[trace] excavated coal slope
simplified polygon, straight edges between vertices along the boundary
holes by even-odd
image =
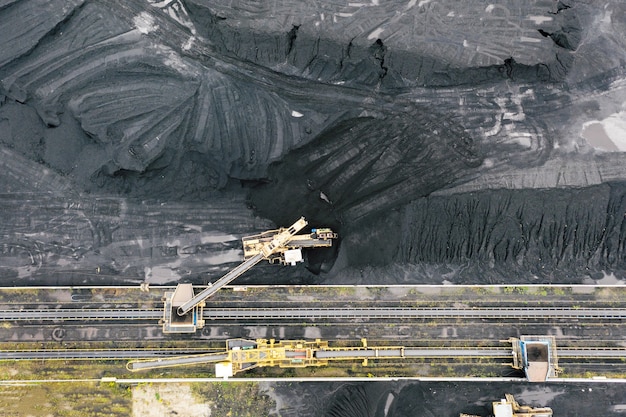
[[[484,416],[493,415],[492,402],[502,399],[505,393],[513,394],[520,405],[552,408],[554,416],[593,416],[616,417],[622,415],[625,404],[621,384],[599,383],[561,383],[539,384],[501,382],[426,382],[396,381],[398,382],[312,383],[276,383],[272,388],[273,394],[282,400],[285,405],[280,411],[280,415],[286,417],[304,416],[311,417],[457,417],[462,413]]]
[[[335,3],[175,0],[8,0],[0,1],[0,145],[1,237],[0,266],[4,285],[40,284],[207,283],[241,260],[240,237],[278,226],[287,226],[303,214],[313,226],[330,225],[342,235],[337,248],[308,253],[305,266],[291,269],[262,266],[239,280],[243,283],[422,283],[623,282],[625,271],[624,183],[626,179],[623,138],[626,100],[626,6],[620,1],[503,1],[493,4],[477,1]]]

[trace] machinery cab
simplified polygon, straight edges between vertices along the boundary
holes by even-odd
[[[313,228],[309,234],[293,235],[288,242],[281,247],[274,249],[274,253],[265,258],[272,264],[294,265],[303,261],[302,249],[310,248],[331,247],[333,240],[338,238],[338,235],[329,228]],[[274,237],[287,229],[280,229],[270,230],[259,234],[247,236],[242,238],[242,242],[244,253],[244,260],[250,259],[258,254],[264,246],[271,242]]]
[[[520,405],[511,394],[505,394],[505,398],[492,403],[493,415],[495,417],[552,417],[553,413],[552,409],[547,407],[540,407],[536,408],[524,405]],[[459,417],[479,417],[481,416],[461,413]]]

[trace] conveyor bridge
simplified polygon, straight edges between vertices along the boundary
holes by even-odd
[[[216,363],[216,377],[228,377],[251,368],[276,366],[284,368],[318,367],[327,365],[332,361],[361,361],[365,367],[370,360],[437,359],[464,359],[477,360],[481,359],[500,360],[516,369],[524,370],[529,381],[536,382],[556,377],[559,372],[555,339],[550,336],[522,336],[506,340],[508,346],[439,347],[369,346],[366,339],[361,339],[361,346],[329,346],[329,342],[319,339],[308,341],[281,341],[262,339],[253,340],[241,339],[233,339],[226,341],[226,351],[216,353],[131,361],[126,366],[131,371],[136,371],[177,366]],[[571,359],[583,358],[601,360],[621,360],[626,353],[626,348],[574,347],[566,347],[559,352],[560,357]],[[528,345],[541,342],[546,344],[546,357],[536,358],[523,354]],[[543,374],[538,377],[537,368],[543,369]]]
[[[317,339],[313,341],[281,341],[262,339],[253,340],[241,339],[231,339],[226,342],[226,351],[219,353],[144,360],[135,360],[128,363],[127,368],[132,371],[187,365],[195,365],[216,362],[216,375],[227,377],[252,368],[276,366],[286,368],[325,366],[331,361],[361,361],[366,367],[369,360],[399,360],[413,358],[431,359],[435,358],[460,359],[493,359],[511,360],[510,365],[516,369],[524,369],[528,380],[534,382],[557,376],[558,366],[555,340],[550,336],[524,336],[520,338],[512,338],[508,340],[509,346],[476,347],[416,347],[394,346],[369,346],[366,339],[361,339],[361,346],[329,346],[328,341]],[[563,357],[572,357],[620,358],[626,351],[623,349],[579,348],[569,349],[565,348]],[[546,341],[547,351],[545,358],[535,358],[533,363],[528,363],[528,357],[521,353],[528,346],[526,345]],[[539,380],[533,373],[543,359],[546,363],[543,377]]]
[[[536,307],[531,309],[515,307],[436,308],[382,307],[311,307],[277,308],[259,307],[257,308],[204,308],[198,311],[197,321],[222,320],[231,320],[235,321],[248,320],[272,321],[321,319],[326,320],[335,319],[339,320],[352,319],[512,319],[559,320],[563,319],[620,321],[626,319],[626,308],[592,308]],[[37,308],[35,309],[0,309],[0,321],[96,321],[121,320],[148,321],[163,319],[164,309],[160,308],[146,309],[114,308]],[[164,311],[168,315],[176,312],[170,308]],[[176,301],[170,294],[168,299]]]
[[[366,339],[362,339],[362,346],[350,347],[329,346],[328,342],[318,339],[311,341],[277,341],[273,339],[259,339],[255,340],[239,339],[231,339],[226,342],[226,349],[222,354],[201,355],[167,358],[161,358],[154,360],[138,360],[129,362],[127,368],[132,371],[215,362],[223,362],[222,367],[231,368],[230,376],[239,372],[258,367],[276,366],[284,368],[319,366],[327,366],[329,361],[362,361],[366,367],[369,360],[401,359],[408,358],[472,358],[511,359],[511,349],[503,347],[482,348],[478,347],[459,348],[449,347],[440,348],[426,347],[379,346],[368,346]]]

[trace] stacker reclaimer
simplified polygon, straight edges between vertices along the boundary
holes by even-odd
[[[332,241],[338,237],[331,229],[327,228],[312,229],[310,234],[296,235],[309,223],[302,217],[289,227],[267,231],[260,234],[244,237],[242,239],[244,254],[244,261],[225,275],[196,295],[192,284],[179,284],[174,292],[166,292],[164,298],[163,333],[192,333],[204,326],[203,311],[205,300],[264,259],[272,263],[277,263],[295,265],[303,260],[301,249],[306,248],[332,247]]]

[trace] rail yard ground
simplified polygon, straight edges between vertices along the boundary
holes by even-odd
[[[560,348],[623,348],[624,330],[622,319],[566,317],[555,322],[550,316],[538,317],[529,314],[532,310],[557,308],[573,312],[597,309],[611,311],[623,309],[626,289],[622,287],[558,286],[447,286],[341,287],[282,286],[278,287],[228,287],[207,302],[205,314],[207,326],[193,335],[164,335],[158,323],[164,287],[152,287],[148,292],[137,287],[115,288],[33,289],[5,288],[0,291],[0,311],[29,311],[139,310],[154,311],[158,314],[152,321],[104,320],[85,321],[33,320],[5,321],[0,329],[3,351],[28,350],[73,352],[91,349],[101,351],[146,349],[152,351],[174,350],[182,352],[224,351],[226,340],[231,338],[291,340],[328,340],[333,346],[360,346],[362,338],[367,338],[369,345],[443,348],[493,347],[507,350],[509,338],[524,335],[554,335]],[[322,368],[287,369],[259,368],[239,376],[305,377],[320,376],[466,377],[471,376],[522,376],[508,368],[511,360],[481,358],[464,360],[440,358],[436,359],[407,359],[402,363],[388,360],[370,361],[368,368],[356,361],[334,363]],[[373,308],[386,309],[421,310],[455,309],[457,315],[441,318],[388,318],[382,319],[357,317],[313,318],[287,318],[210,319],[210,311],[214,308],[244,310],[251,307],[277,310],[296,307],[312,314],[317,309],[360,310]],[[2,379],[29,379],[44,375],[51,379],[80,377],[92,365],[87,361],[66,360],[52,361],[16,361],[2,375]],[[623,377],[626,372],[624,361],[607,360],[592,364],[581,358],[561,362],[562,377],[589,377],[594,376]],[[106,356],[95,357],[93,377],[127,375],[123,361],[104,361]],[[176,368],[147,372],[142,376],[212,376],[212,365],[192,368]],[[529,312],[528,317],[511,319],[485,316],[463,318],[463,312],[471,313],[485,308]]]

